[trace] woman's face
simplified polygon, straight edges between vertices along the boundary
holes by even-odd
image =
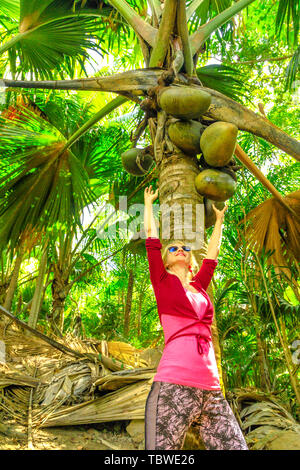
[[[186,245],[177,243],[173,245],[172,245],[168,248],[167,253],[166,267],[169,268],[175,265],[184,266],[188,267],[190,265],[191,257],[191,251],[186,251],[181,247]],[[170,252],[169,249],[172,246],[177,246],[178,248],[176,251]]]

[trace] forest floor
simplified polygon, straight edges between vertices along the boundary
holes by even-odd
[[[139,444],[135,443],[126,430],[127,422],[113,422],[97,424],[46,428],[41,428],[32,432],[32,449],[37,450],[140,450],[145,448],[143,442]],[[24,450],[28,449],[28,445],[27,428],[20,426],[14,426],[15,435],[5,435],[0,432],[0,450]]]

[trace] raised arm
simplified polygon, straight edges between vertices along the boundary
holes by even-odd
[[[213,204],[212,206],[216,214],[216,220],[215,224],[208,246],[207,254],[206,255],[206,259],[209,259],[216,260],[219,254],[222,236],[223,223],[224,219],[225,211],[226,211],[228,206],[226,204],[225,206],[222,210],[218,210]]]
[[[215,269],[218,263],[217,259],[219,252],[221,243],[223,224],[225,211],[227,210],[227,205],[220,212],[213,204],[213,208],[216,214],[216,220],[213,232],[210,239],[206,256],[203,260],[201,267],[197,274],[192,278],[192,282],[194,282],[196,286],[199,285],[206,290],[212,278]]]
[[[152,186],[145,189],[144,196],[144,227],[145,233],[147,237],[145,243],[146,248],[149,266],[150,276],[151,281],[153,285],[157,285],[162,278],[166,275],[166,271],[163,264],[161,252],[162,245],[158,236],[155,220],[153,214],[153,209],[152,205],[153,201],[157,198],[158,194],[158,188],[155,193],[151,190]]]
[[[152,187],[150,184],[149,188],[145,188],[144,195],[144,227],[145,233],[147,237],[154,237],[158,238],[158,235],[155,220],[153,214],[153,210],[152,203],[157,199],[158,195],[158,188],[155,193],[153,192]]]

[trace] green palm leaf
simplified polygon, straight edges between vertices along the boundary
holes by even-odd
[[[4,42],[0,48],[0,55],[7,51],[14,60],[14,68],[19,63],[23,64],[21,69],[23,77],[26,72],[32,72],[36,77],[52,79],[54,70],[60,70],[69,66],[70,70],[70,63],[65,65],[65,57],[74,58],[82,64],[87,59],[91,60],[91,51],[95,51],[100,54],[105,52],[99,43],[99,31],[101,27],[101,17],[109,15],[107,9],[98,10],[72,11],[73,2],[58,0],[45,0],[41,2],[34,2],[21,1],[19,33]],[[12,33],[9,29],[6,34],[7,40]],[[74,72],[75,64],[72,66]]]
[[[15,246],[22,232],[31,228],[40,231],[44,229],[51,230],[67,229],[72,225],[80,224],[80,215],[82,208],[94,201],[94,196],[88,184],[88,176],[79,159],[69,150],[61,153],[66,140],[62,134],[46,120],[24,107],[16,109],[17,115],[12,115],[12,109],[7,117],[2,117],[0,131],[1,136],[0,151],[3,156],[1,160],[1,169],[3,176],[0,180],[0,245],[7,245],[9,241]]]
[[[286,29],[287,41],[289,44],[290,38],[290,32],[291,24],[293,24],[293,32],[294,44],[297,44],[299,31],[300,15],[300,5],[299,0],[279,0],[278,8],[277,12],[276,21],[276,26],[277,34],[280,35],[283,29],[284,24],[286,24]]]
[[[242,74],[237,70],[233,68],[228,66],[215,64],[211,64],[197,69],[197,75],[200,80],[205,87],[211,88],[222,93],[231,98],[237,101],[241,102],[243,97],[247,99],[247,89],[243,80],[242,79]]]
[[[190,18],[190,31],[193,32],[209,20],[215,15],[225,10],[231,6],[233,0],[193,0],[187,8],[187,18]]]
[[[19,0],[1,0],[0,5],[0,13],[1,15],[6,16],[10,18],[18,19],[20,14],[20,4]]]
[[[54,18],[56,19],[50,20],[28,32],[19,35],[19,39],[13,46],[16,55],[22,62],[22,72],[30,71],[37,77],[44,79],[53,79],[52,71],[61,69],[60,65],[66,56],[73,57],[77,59],[85,59],[89,57],[88,49],[97,51],[96,47],[95,24],[94,20],[89,18]]]
[[[286,77],[285,92],[286,90],[290,90],[298,91],[296,90],[295,90],[296,80],[297,73],[299,72],[300,62],[300,46],[298,46],[298,47],[290,61],[288,66],[286,70]]]

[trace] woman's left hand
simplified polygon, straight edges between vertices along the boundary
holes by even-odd
[[[218,210],[215,206],[216,205],[212,204],[213,209],[216,215],[216,220],[224,221],[222,220],[224,220],[224,216],[226,211],[228,208],[228,207],[226,204],[222,210]]]

